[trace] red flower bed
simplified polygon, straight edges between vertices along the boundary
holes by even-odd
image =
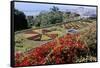
[[[16,66],[21,66],[34,65],[42,64],[44,62],[42,60],[47,56],[52,49],[56,46],[56,42],[54,40],[53,42],[49,42],[45,44],[41,45],[41,47],[38,47],[32,50],[26,54],[27,55],[21,58],[18,58],[19,59],[21,60],[15,60],[17,61],[15,65]],[[17,56],[17,52],[16,54]],[[16,59],[17,57],[16,55]],[[18,54],[18,56],[19,56],[19,55]]]
[[[76,52],[74,47],[69,47],[69,48],[65,46],[61,46],[56,49],[54,51],[48,58],[46,61],[46,64],[53,64],[51,63],[56,64],[69,63],[74,63],[75,62]]]
[[[37,34],[39,33],[31,30],[29,30],[24,33],[26,34]]]
[[[37,40],[41,38],[41,35],[39,34],[28,38],[26,39],[33,40]]]
[[[58,43],[56,39],[52,41],[42,45],[41,46],[34,49],[30,51],[26,54],[25,54],[24,58],[23,55],[21,58],[16,59],[16,61],[15,66],[24,66],[33,65],[48,64],[54,64],[69,63],[74,63],[78,54],[78,51],[76,50],[81,50],[85,51],[86,50],[86,46],[85,46],[84,42],[83,42],[79,40],[76,39],[80,36],[78,34],[74,35],[75,34],[68,34],[63,37],[59,38],[58,39]],[[20,55],[16,56],[16,58],[19,56]]]
[[[45,34],[48,36],[53,39],[57,37],[59,35],[57,34]]]

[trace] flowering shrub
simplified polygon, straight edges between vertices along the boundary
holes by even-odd
[[[77,52],[81,51],[85,52],[87,48],[84,43],[84,41],[83,43],[80,39],[79,41],[80,35],[78,34],[66,34],[65,36],[58,38],[46,43],[47,44],[44,44],[39,47],[35,48],[28,52],[23,55],[23,56],[16,53],[16,58],[15,62],[16,60],[15,66],[23,66],[34,65],[49,64],[54,64],[69,63],[74,63],[76,59],[76,57],[77,57],[79,53]]]

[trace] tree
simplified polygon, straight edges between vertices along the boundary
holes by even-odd
[[[32,26],[34,23],[34,16],[27,16],[26,19],[27,17],[28,27],[32,27]]]
[[[58,23],[62,22],[63,16],[62,17],[63,14],[60,10],[59,12],[59,8],[55,6],[54,5],[51,9],[50,7],[51,13],[50,11],[51,16],[50,14],[51,19],[52,20],[50,20],[52,24]]]
[[[55,6],[53,6],[53,7],[49,9],[53,12],[58,12],[59,10],[59,8]]]
[[[42,27],[47,26],[51,24],[54,24],[62,22],[63,18],[63,12],[59,11],[59,8],[55,6],[52,7],[52,9],[51,7],[49,12],[41,11],[40,14],[35,17],[35,24],[33,24],[37,27]]]
[[[23,29],[27,29],[28,27],[28,25],[25,14],[23,12],[16,9],[14,11],[14,31],[22,30]]]

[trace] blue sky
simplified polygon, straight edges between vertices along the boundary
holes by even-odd
[[[91,9],[95,11],[93,12],[96,12],[96,7],[92,7],[82,6],[77,6],[73,5],[75,6],[71,5],[64,5],[50,4],[46,4],[34,3],[20,2],[15,2],[15,8],[19,10],[24,12],[26,16],[27,15],[35,15],[39,14],[40,11],[49,11],[49,9],[53,6],[57,6],[61,11],[70,10],[75,10],[77,13],[76,9],[81,10],[80,7],[83,8]]]

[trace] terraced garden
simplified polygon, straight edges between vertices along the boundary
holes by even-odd
[[[86,62],[97,61],[96,56],[97,56],[96,52],[97,48],[96,43],[97,43],[96,34],[96,22],[97,21],[93,20],[90,22],[83,21],[79,20],[81,21],[70,22],[68,23],[64,23],[60,25],[55,25],[51,27],[48,27],[40,29],[33,29],[27,30],[23,32],[23,31],[19,33],[15,33],[15,62],[15,66],[22,66],[35,65],[52,64],[58,64],[69,63],[73,63]]]

